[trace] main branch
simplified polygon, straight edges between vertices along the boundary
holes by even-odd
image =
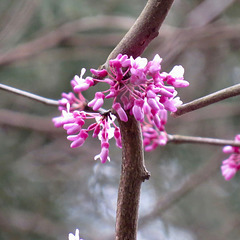
[[[142,182],[146,179],[149,179],[150,175],[145,168],[143,153],[143,147],[141,130],[140,123],[136,121],[134,117],[129,115],[128,118],[129,118],[128,122],[119,121],[121,131],[123,148],[122,151],[122,169],[119,187],[117,208],[116,231],[116,240],[125,239],[132,240],[136,239],[137,231],[138,213],[140,194],[140,190]]]
[[[150,42],[159,35],[159,30],[174,0],[148,0],[147,4],[138,18],[134,24],[120,42],[110,54],[105,65],[107,66],[108,61],[116,57],[119,53],[126,54],[135,58],[141,55]]]
[[[123,148],[122,153],[122,167],[119,187],[117,207],[116,226],[116,240],[135,240],[137,237],[138,212],[139,204],[141,183],[145,180],[149,178],[149,174],[146,170],[144,165],[143,150],[142,136],[140,124],[134,117],[128,114],[128,122],[122,122],[119,120],[120,129],[121,131]],[[174,0],[149,0],[139,17],[129,31],[111,53],[103,67],[108,68],[108,61],[114,58],[119,54],[125,54],[134,58],[139,57],[151,41],[158,36],[159,30]]]

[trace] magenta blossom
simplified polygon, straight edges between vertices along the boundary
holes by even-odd
[[[221,170],[223,176],[227,181],[232,179],[235,175],[238,170],[240,170],[240,147],[232,146],[226,146],[222,149],[224,153],[231,154],[227,159],[222,162]],[[240,142],[240,135],[236,135],[235,140]]]
[[[82,146],[88,137],[91,131],[94,138],[98,137],[101,142],[101,151],[94,159],[100,159],[103,164],[109,159],[109,141],[113,136],[118,147],[122,147],[120,130],[114,122],[115,118],[112,114],[117,114],[121,121],[128,122],[128,114],[133,115],[135,119],[141,123],[144,141],[144,146],[146,151],[154,150],[158,146],[167,144],[167,135],[165,130],[165,126],[167,122],[167,111],[175,112],[178,106],[182,104],[175,88],[187,87],[189,84],[184,78],[184,68],[181,66],[175,66],[169,73],[161,72],[161,65],[162,59],[157,53],[152,60],[148,62],[146,58],[137,57],[136,59],[130,56],[120,54],[114,59],[109,60],[109,70],[103,69],[98,70],[94,69],[90,70],[93,76],[83,77],[87,69],[82,68],[80,76],[75,75],[71,83],[74,92],[62,93],[62,98],[59,102],[59,109],[62,113],[60,117],[53,118],[53,121],[56,127],[62,127],[66,130],[68,135],[67,139],[72,141],[71,146],[73,148]],[[104,91],[95,92],[95,97],[87,103],[82,93],[97,83],[103,83],[107,86]],[[112,99],[112,110],[104,112],[103,107],[105,99]],[[85,128],[85,122],[89,119],[95,120],[91,125]]]

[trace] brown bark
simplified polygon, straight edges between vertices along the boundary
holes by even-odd
[[[174,0],[148,0],[147,4],[138,18],[134,24],[126,34],[120,42],[110,54],[108,58],[106,63],[111,59],[115,58],[119,53],[126,54],[135,58],[141,55],[150,42],[159,35],[159,30]]]
[[[141,130],[140,123],[136,121],[133,116],[129,116],[129,122],[123,122],[119,121],[122,137],[122,143],[123,147],[122,152],[122,168],[120,182],[119,187],[117,208],[116,229],[116,240],[125,239],[131,240],[136,239],[137,231],[138,213],[140,194],[141,183],[146,179],[149,179],[150,175],[145,168],[143,152],[143,148]]]
[[[133,240],[137,239],[138,208],[139,208],[140,192],[142,182],[150,177],[150,175],[145,168],[144,163],[142,136],[140,123],[136,121],[134,117],[128,114],[129,119],[128,122],[119,122],[122,138],[123,149],[122,150],[122,167],[119,187],[117,207],[116,226],[116,240]],[[121,53],[135,58],[141,55],[150,42],[158,35],[160,27],[166,16],[174,0],[149,0],[139,17],[129,31],[110,54],[104,66],[106,69],[108,66],[108,61],[114,58]]]

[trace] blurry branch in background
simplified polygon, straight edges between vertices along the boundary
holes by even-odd
[[[50,135],[51,134],[58,134],[65,133],[63,130],[55,128],[52,123],[50,118],[45,117],[35,116],[28,114],[24,113],[20,113],[8,110],[2,109],[0,109],[0,125],[4,126],[8,126],[20,128],[35,131],[46,134]]]
[[[35,214],[31,212],[24,211],[20,211],[16,209],[8,209],[7,211],[3,209],[0,209],[0,228],[5,230],[5,232],[8,228],[11,232],[14,227],[17,231],[22,232],[31,232],[37,234],[48,236],[56,237],[56,233],[60,235],[62,235],[66,234],[66,231],[64,226],[60,223],[56,223],[52,220],[48,219],[44,217],[39,214]]]
[[[176,112],[171,114],[173,117],[177,117],[189,112],[202,108],[214,103],[221,101],[225,99],[239,95],[240,95],[240,84],[236,84],[236,85],[220,90],[216,92],[200,98],[188,103],[182,105],[178,107],[178,109]]]
[[[0,28],[3,28],[0,32],[0,44],[4,49],[4,44],[5,44],[10,41],[11,42],[15,42],[19,40],[25,32],[27,28],[31,23],[31,19],[34,14],[36,9],[40,3],[40,1],[34,0],[20,0],[15,4],[6,12],[4,14],[1,18]]]
[[[28,42],[19,45],[7,51],[0,53],[0,65],[7,65],[31,57],[40,53],[45,50],[52,48],[65,41],[66,43],[74,46],[88,44],[92,42],[90,41],[96,42],[96,36],[89,35],[87,38],[85,33],[81,36],[77,36],[76,33],[96,29],[110,29],[112,28],[126,31],[134,22],[132,18],[127,17],[105,16],[98,16],[96,17],[87,17],[67,23],[52,31],[47,33],[39,33],[40,36]],[[196,47],[220,43],[223,41],[227,41],[235,38],[239,38],[240,29],[240,25],[231,26],[220,24],[212,24],[197,28],[189,28],[181,29],[165,26],[159,34],[159,39],[167,41],[166,42],[163,49],[158,50],[164,58],[164,63],[169,62],[189,46]],[[109,41],[113,36],[115,42],[119,42],[122,34],[114,34],[112,36],[107,33],[107,36],[100,36],[102,43],[104,46],[113,44],[112,40]],[[100,45],[99,41],[97,44]]]
[[[185,22],[185,26],[192,27],[200,27],[205,25],[213,21],[229,7],[236,1],[234,0],[227,0],[229,1],[221,0],[205,0],[198,4],[197,7],[192,10],[188,15]]]
[[[117,28],[126,30],[131,26],[134,21],[130,18],[126,17],[106,16],[99,16],[97,17],[88,17],[77,20],[67,23],[52,31],[34,39],[32,41],[19,45],[12,49],[4,53],[0,53],[0,65],[6,65],[16,61],[30,57],[43,51],[44,50],[51,48],[57,45],[68,38],[72,36],[76,33],[80,31],[86,31],[101,28],[107,29],[112,28],[116,29]]]
[[[216,155],[211,159],[203,166],[200,166],[198,170],[186,178],[186,179],[180,186],[176,187],[176,189],[168,193],[164,196],[159,198],[159,199],[151,211],[151,212],[140,218],[139,223],[139,227],[144,227],[144,225],[149,224],[151,220],[153,220],[160,216],[167,210],[173,206],[175,204],[182,198],[201,184],[206,181],[214,175],[219,170],[221,162],[221,161],[218,160],[221,158],[218,153],[216,157]]]

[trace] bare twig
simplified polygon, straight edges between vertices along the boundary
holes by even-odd
[[[200,98],[188,103],[182,105],[178,107],[178,110],[174,113],[170,114],[174,117],[177,117],[189,112],[202,108],[214,103],[224,100],[224,99],[236,96],[240,94],[240,84],[239,84],[232,86],[216,92],[208,95],[204,97]]]
[[[59,106],[59,104],[57,100],[55,100],[47,98],[25,91],[12,87],[8,86],[4,84],[0,84],[0,89],[13,93],[18,95],[23,96],[28,98],[42,103],[47,105],[54,106]]]
[[[171,143],[175,143],[179,144],[186,143],[204,144],[221,146],[228,145],[240,147],[240,142],[235,141],[231,140],[218,139],[214,138],[195,137],[191,136],[171,135],[169,135],[168,133],[168,142]]]

